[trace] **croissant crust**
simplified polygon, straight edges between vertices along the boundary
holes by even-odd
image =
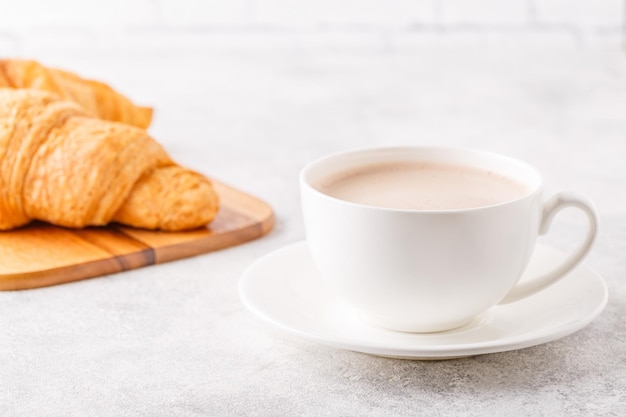
[[[61,99],[53,94],[37,90],[0,88],[0,230],[7,230],[21,226],[35,219],[74,228],[118,222],[136,227],[176,231],[194,228],[208,224],[218,211],[219,201],[210,181],[201,174],[182,167],[173,162],[164,149],[142,129],[121,123],[106,121],[92,117],[76,103]]]
[[[122,122],[146,129],[151,122],[153,112],[151,108],[134,105],[130,100],[107,85],[99,81],[84,79],[73,73],[53,68],[48,68],[35,61],[29,60],[0,60],[0,87],[4,87],[20,89],[27,88],[51,92],[63,98],[77,103],[84,109],[86,113],[106,120]]]

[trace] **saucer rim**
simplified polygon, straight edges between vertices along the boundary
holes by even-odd
[[[576,332],[587,326],[602,313],[608,302],[608,287],[604,279],[598,272],[582,263],[575,267],[572,272],[582,269],[596,280],[602,288],[602,299],[591,312],[570,322],[551,328],[528,332],[515,336],[495,340],[454,344],[428,345],[417,345],[411,348],[405,348],[397,347],[395,343],[382,340],[376,342],[338,336],[329,337],[322,334],[313,334],[278,321],[258,309],[245,290],[246,283],[258,265],[265,262],[271,257],[279,257],[281,253],[307,249],[308,244],[307,240],[299,240],[282,246],[261,256],[249,265],[242,274],[238,284],[239,297],[243,305],[251,312],[265,323],[294,336],[322,345],[379,356],[402,359],[425,360],[457,358],[522,349],[543,344],[563,338]],[[537,243],[537,248],[545,248],[557,252],[561,256],[561,251],[545,244]],[[416,333],[415,337],[429,337],[424,333]],[[391,330],[378,329],[382,331],[397,333]],[[405,333],[410,337],[412,333]]]

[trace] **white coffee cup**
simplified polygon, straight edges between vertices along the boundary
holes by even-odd
[[[303,169],[300,176],[302,206],[307,240],[313,260],[324,280],[349,304],[357,310],[359,317],[369,324],[393,330],[409,332],[438,332],[460,327],[496,304],[515,301],[533,294],[556,282],[579,263],[588,252],[596,236],[597,218],[593,204],[584,196],[566,192],[559,193],[546,202],[542,200],[542,177],[536,169],[525,163],[505,156],[467,149],[430,147],[396,147],[364,149],[333,154],[312,162]],[[518,198],[481,207],[432,210],[387,208],[351,202],[327,195],[318,188],[321,181],[368,164],[388,163],[396,161],[417,161],[440,164],[451,164],[482,169],[497,173],[525,185],[528,191]],[[565,207],[576,207],[585,213],[590,223],[583,243],[559,266],[545,275],[517,284],[532,254],[538,235],[546,232],[555,214]]]

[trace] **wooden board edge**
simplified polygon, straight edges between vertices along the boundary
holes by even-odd
[[[221,239],[217,242],[209,238],[201,239],[171,246],[163,246],[155,249],[155,263],[158,264],[209,253],[246,243],[262,237],[266,235],[273,229],[275,220],[274,214],[271,212],[260,222],[251,224],[243,228],[221,235]]]
[[[237,200],[241,205],[237,204],[237,211],[258,222],[262,222],[269,216],[273,216],[273,209],[268,203],[255,195],[241,190],[221,181],[211,179],[218,194],[227,200],[231,197]]]
[[[147,266],[155,264],[155,254],[153,249],[148,248],[126,256],[126,260],[118,257],[113,257],[96,260],[77,265],[73,265],[25,273],[7,274],[2,275],[0,281],[0,291],[8,291],[32,289],[50,286],[83,280]]]

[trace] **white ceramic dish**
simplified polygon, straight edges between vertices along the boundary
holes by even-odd
[[[454,330],[437,333],[404,333],[371,327],[360,321],[352,309],[326,287],[311,260],[306,242],[297,242],[264,256],[248,267],[241,278],[239,289],[243,304],[252,312],[269,323],[285,331],[315,342],[335,347],[381,356],[416,359],[442,359],[506,351],[534,346],[561,338],[582,329],[601,313],[608,299],[608,290],[602,277],[582,264],[554,285],[532,296],[513,303],[493,307],[467,325]],[[538,244],[526,274],[533,276],[561,261],[565,255],[554,249]]]

